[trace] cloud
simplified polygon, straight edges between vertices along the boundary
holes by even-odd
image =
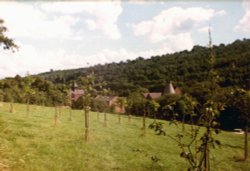
[[[118,28],[117,23],[118,18],[122,12],[123,10],[120,2],[108,2],[103,1],[101,2],[56,2],[43,4],[41,7],[44,10],[48,12],[56,12],[64,14],[74,14],[83,13],[83,12],[88,14],[93,18],[86,18],[85,22],[89,30],[98,30],[102,32],[103,34],[112,39],[117,39],[121,38],[121,34]]]
[[[201,26],[205,24],[209,25],[208,24],[212,17],[226,15],[226,11],[222,10],[216,12],[214,9],[198,7],[183,8],[181,7],[173,7],[166,10],[161,11],[160,13],[149,20],[142,21],[136,24],[127,24],[128,28],[132,28],[135,36],[139,36],[145,38],[148,42],[153,43],[157,43],[166,42],[172,51],[177,51],[187,49],[191,49],[193,45],[193,41],[191,35],[193,31],[197,30],[198,32],[202,32],[207,28]]]
[[[221,11],[217,11],[215,14],[215,15],[222,16],[227,15],[227,12],[224,10],[219,10]]]
[[[135,5],[140,5],[149,4],[160,3],[164,3],[162,1],[150,0],[128,0],[127,3]]]
[[[0,2],[0,16],[5,20],[5,24],[9,29],[8,35],[12,37],[19,38],[41,39],[62,38],[69,38],[73,37],[74,33],[73,26],[80,20],[77,17],[68,15],[57,16],[51,17],[47,14],[42,11],[36,6],[29,3],[7,2]]]
[[[208,33],[209,27],[210,26],[204,26],[206,27],[202,27],[198,29],[198,32],[201,33]],[[213,29],[211,26],[210,28],[211,32]]]
[[[184,9],[180,7],[174,7],[163,11],[156,16],[151,19],[152,20],[143,21],[137,24],[132,24],[133,31],[136,36],[142,36],[144,37],[152,43],[156,43],[167,40],[173,40],[173,35],[176,35],[177,38],[182,35],[183,35],[183,33],[185,38],[190,39],[191,37],[186,35],[189,34],[195,29],[196,29],[198,25],[208,21],[215,15],[215,10],[198,7],[196,7],[188,8]],[[191,40],[186,41],[191,42]]]
[[[103,34],[111,39],[117,39],[121,38],[121,34],[117,25],[118,18],[122,12],[122,8],[120,2],[52,2],[40,3],[28,2],[24,3],[16,2],[0,2],[0,16],[5,19],[6,26],[10,29],[8,34],[12,37],[22,37],[34,39],[59,38],[63,39],[67,38],[74,39],[75,33],[77,32],[74,27],[83,20],[87,26],[88,29],[93,31],[94,30],[99,31]],[[83,12],[86,15],[82,15]]]
[[[24,75],[26,72],[32,69],[33,70],[37,70],[37,68],[40,68],[41,60],[41,58],[38,58],[38,54],[35,49],[32,45],[28,45],[22,44],[22,48],[18,51],[16,53],[12,53],[9,51],[5,51],[1,50],[0,53],[0,59],[1,63],[0,64],[0,78],[4,77],[5,76],[14,76],[18,74]],[[16,42],[19,44],[21,44],[21,42]]]
[[[51,69],[55,69],[76,68],[86,66],[86,59],[79,55],[73,52],[68,52],[65,50],[61,49],[42,51],[38,49],[34,46],[30,44],[25,44],[21,42],[17,42],[21,47],[18,52],[12,53],[10,51],[6,51],[0,50],[0,78],[8,76],[14,76],[18,74],[24,76],[28,72],[32,74],[49,71]]]
[[[245,10],[245,13],[243,17],[239,20],[238,24],[234,27],[234,31],[239,32],[243,32],[250,33],[250,2],[248,1],[243,1],[242,5]]]

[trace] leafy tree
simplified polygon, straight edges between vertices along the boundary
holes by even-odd
[[[128,101],[129,107],[131,112],[135,113],[137,115],[141,115],[143,116],[142,123],[142,127],[143,135],[147,134],[146,133],[146,105],[147,101],[143,95],[142,92],[138,91],[134,92],[132,92],[128,97]]]
[[[61,115],[61,106],[63,103],[64,96],[63,95],[60,91],[56,90],[50,90],[51,98],[53,105],[55,109],[54,118],[54,125],[57,125],[59,116]]]
[[[118,106],[122,109],[121,110],[125,112],[125,108],[127,107],[127,99],[123,97],[119,97],[117,100],[117,102]],[[118,115],[118,121],[120,125],[121,122],[121,112],[119,112]]]
[[[143,112],[145,108],[146,100],[144,96],[143,96],[141,92],[137,91],[133,92],[131,92],[128,97],[128,101],[129,107],[130,112],[136,115],[140,115],[143,116],[144,114],[144,112]]]
[[[29,116],[30,108],[30,100],[31,96],[35,94],[35,92],[31,87],[31,86],[34,81],[34,80],[28,73],[25,79],[24,78],[24,83],[23,87],[26,101],[27,106],[26,109],[27,116]]]
[[[2,102],[4,97],[4,93],[0,88],[0,109],[2,106]]]
[[[153,100],[150,100],[147,105],[148,111],[148,113],[153,115],[154,119],[154,122],[156,122],[156,114],[160,106],[160,105],[157,101]]]
[[[85,118],[85,141],[87,142],[89,138],[89,112],[91,108],[92,107],[90,107],[93,102],[94,95],[96,92],[96,90],[94,88],[94,82],[95,76],[94,78],[94,73],[90,73],[86,78],[81,77],[80,82],[84,91],[83,99],[83,103]]]
[[[194,99],[190,96],[185,96],[181,99],[183,103],[182,107],[183,117],[187,115],[192,119],[194,116],[198,117],[197,125],[195,126],[191,125],[191,129],[185,130],[183,121],[183,129],[175,137],[171,137],[178,145],[181,149],[181,154],[179,155],[188,161],[189,165],[188,170],[203,171],[210,171],[210,154],[211,152],[210,147],[215,147],[216,144],[220,146],[220,141],[215,139],[213,133],[218,134],[218,125],[217,118],[222,110],[224,110],[225,103],[223,101],[219,100],[221,96],[221,89],[218,83],[218,74],[214,68],[215,60],[215,56],[210,38],[209,46],[211,51],[209,56],[208,61],[210,68],[207,78],[211,84],[209,84],[206,95],[206,97],[202,103],[199,103]],[[154,123],[149,126],[159,133],[164,132],[162,129],[161,123]],[[173,102],[167,106],[169,110],[173,110],[177,103]],[[205,128],[205,131],[201,137],[198,137],[200,130],[201,126]],[[177,124],[175,117],[173,123]],[[210,31],[208,35],[210,36]],[[176,116],[174,112],[172,113]]]
[[[13,51],[19,48],[18,47],[14,42],[13,39],[9,38],[5,35],[5,33],[7,30],[7,28],[2,24],[4,24],[4,20],[0,19],[0,46],[3,46],[3,50],[4,49],[10,50],[9,49]]]
[[[248,129],[250,121],[250,90],[249,92],[250,87],[249,87],[250,85],[248,85],[248,91],[243,89],[238,88],[233,91],[231,95],[230,101],[232,101],[229,103],[240,111],[240,116],[242,120],[243,118],[244,124],[244,144],[244,160],[247,160],[248,156]],[[248,84],[250,84],[249,82]]]
[[[5,89],[4,97],[4,101],[7,102],[11,103],[10,104],[9,112],[12,113],[14,112],[13,101],[14,103],[13,95],[11,94],[14,94],[12,89],[8,88],[9,89]]]
[[[105,113],[109,107],[105,101],[95,98],[93,101],[93,105],[91,106],[93,106],[93,110],[97,112],[97,120],[99,120],[99,118],[100,112],[104,112]]]
[[[2,102],[4,98],[4,93],[0,88],[0,102]]]
[[[175,110],[174,108],[176,104],[180,98],[180,96],[179,95],[171,94],[167,94],[163,96],[158,99],[158,104],[159,102],[160,106],[158,110],[161,115],[159,115],[159,118],[163,119],[172,120],[174,117],[177,121],[177,116],[173,115],[175,114]]]

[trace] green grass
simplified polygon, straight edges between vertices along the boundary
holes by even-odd
[[[116,170],[145,171],[151,170],[160,171],[181,171],[186,170],[187,166],[186,161],[179,156],[180,150],[176,143],[167,136],[158,136],[151,130],[147,129],[147,136],[141,136],[142,132],[141,128],[142,122],[140,117],[133,117],[129,124],[126,116],[122,116],[122,123],[118,125],[118,119],[117,115],[108,114],[108,128],[103,127],[103,114],[100,114],[100,120],[97,122],[96,113],[90,113],[90,139],[88,143],[84,142],[83,131],[84,133],[84,119],[82,111],[73,110],[73,120],[69,122],[69,109],[63,109],[62,114],[59,118],[60,122],[55,127],[53,121],[54,109],[49,107],[31,106],[30,116],[27,116],[25,110],[26,105],[14,104],[15,113],[8,113],[8,103],[3,103],[0,109],[0,170],[29,171],[108,171]],[[222,146],[212,151],[211,162],[212,170],[217,171],[245,171],[250,170],[250,166],[249,162],[236,162],[236,160],[243,157],[243,135],[237,135],[230,132],[222,132],[216,137],[221,141]],[[167,133],[173,136],[176,134],[176,127],[165,122],[165,129]],[[161,160],[157,163],[153,163],[150,156],[156,156]],[[147,124],[151,123],[152,119],[147,119]]]

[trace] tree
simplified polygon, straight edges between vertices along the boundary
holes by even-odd
[[[5,20],[0,19],[0,46],[3,46],[3,49],[12,50],[13,52],[15,52],[13,51],[18,49],[18,46],[14,43],[13,39],[9,38],[6,36],[5,35],[6,30],[7,32],[7,28],[3,25],[4,21]]]
[[[141,115],[143,116],[142,121],[142,127],[143,135],[147,134],[146,133],[146,105],[147,101],[143,95],[142,92],[138,91],[130,93],[128,97],[128,101],[129,107],[131,112],[135,113],[137,115]]]
[[[151,114],[152,113],[154,118],[154,122],[156,122],[156,114],[160,106],[160,104],[154,100],[151,100],[149,101],[147,107],[148,105],[148,113]]]
[[[249,92],[250,87],[249,87],[250,85],[248,85],[247,90],[241,89],[242,88],[237,88],[233,91],[232,91],[230,99],[231,101],[229,104],[232,106],[236,107],[240,112],[240,116],[242,120],[243,118],[244,124],[244,160],[247,160],[248,156],[248,128],[250,121],[250,90]],[[250,84],[249,81],[248,84]]]
[[[206,98],[204,98],[202,102],[198,102],[190,96],[186,95],[181,99],[183,103],[182,108],[183,116],[184,118],[187,114],[193,121],[192,117],[197,117],[197,126],[190,125],[191,129],[186,130],[184,127],[184,122],[182,122],[183,128],[175,137],[168,136],[176,142],[181,149],[180,156],[187,160],[189,166],[188,170],[201,171],[210,171],[210,147],[215,147],[216,144],[220,146],[220,142],[214,138],[214,133],[219,134],[217,118],[222,110],[224,110],[225,104],[226,103],[220,100],[225,98],[221,95],[222,89],[218,84],[219,80],[218,74],[214,68],[215,62],[215,56],[212,45],[211,36],[209,30],[209,41],[210,55],[208,59],[210,69],[208,74],[207,79],[210,83],[207,88],[206,93]],[[160,134],[166,135],[162,129],[162,123],[154,123],[149,126]],[[174,109],[178,103],[174,102],[168,105],[167,104],[168,109],[173,110],[173,114],[174,118],[172,123],[178,125],[176,121],[176,117],[174,117],[179,115],[175,113]],[[205,131],[201,137],[197,135],[202,134],[201,127],[204,127]]]
[[[127,106],[127,101],[125,97],[120,97],[117,99],[117,103],[120,108],[121,108],[122,112],[124,111],[125,113],[125,109]],[[118,115],[118,121],[120,125],[121,122],[121,112],[119,112]]]
[[[97,120],[99,120],[99,116],[100,112],[105,112],[105,114],[109,106],[107,104],[104,100],[99,99],[95,98],[93,101],[93,105],[91,106],[93,106],[93,110],[97,112]],[[104,121],[105,123],[105,120]]]
[[[55,90],[50,90],[52,100],[54,108],[55,108],[54,119],[54,125],[57,125],[58,119],[58,118],[60,115],[61,110],[60,108],[63,103],[63,99],[64,99],[63,93],[59,92],[61,91]]]
[[[27,107],[26,108],[26,112],[27,116],[29,116],[30,108],[30,100],[31,96],[35,94],[35,92],[32,88],[31,85],[34,81],[34,79],[28,74],[27,74],[24,80],[24,91],[26,102]]]
[[[0,88],[0,108],[1,108],[3,104],[2,104],[4,97],[4,93]]]
[[[159,102],[160,106],[158,110],[161,115],[158,117],[162,119],[172,120],[173,118],[177,119],[173,112],[176,110],[172,108],[175,107],[176,103],[179,101],[180,97],[179,95],[173,94],[167,94],[163,96],[158,99],[158,104]]]
[[[93,98],[96,91],[94,88],[94,82],[95,76],[94,78],[94,73],[92,73],[83,78],[83,77],[79,80],[84,91],[83,100],[84,113],[85,119],[85,141],[87,142],[89,138],[89,112],[91,108],[92,107],[90,107],[93,102]]]

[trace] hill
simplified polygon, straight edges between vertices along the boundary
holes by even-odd
[[[54,126],[53,122],[54,108],[38,106],[34,105],[30,107],[30,116],[26,116],[26,105],[14,104],[15,113],[8,113],[9,103],[1,103],[0,112],[0,170],[31,171],[45,171],[49,170],[58,171],[69,170],[104,171],[119,170],[124,171],[128,170],[133,171],[144,171],[153,170],[151,171],[168,170],[183,171],[187,166],[186,161],[180,157],[180,150],[177,144],[168,136],[175,136],[178,130],[177,126],[171,125],[166,121],[162,121],[167,132],[167,136],[157,136],[152,130],[148,129],[146,136],[141,136],[141,132],[142,117],[133,117],[129,124],[126,116],[122,116],[122,121],[119,125],[117,115],[112,114],[108,114],[108,127],[103,127],[103,114],[100,114],[100,118],[98,122],[95,112],[90,113],[90,140],[87,144],[83,140],[83,135],[84,129],[83,122],[82,111],[78,110],[74,110],[72,114],[72,120],[68,121],[69,115],[69,109],[62,109],[62,113],[59,117],[59,124]],[[218,171],[231,170],[244,171],[248,170],[249,162],[237,162],[235,161],[243,156],[243,136],[229,132],[222,132],[214,137],[219,140],[222,144],[219,148],[211,149],[211,171]],[[147,125],[154,121],[150,119],[147,119]],[[153,161],[154,158],[159,158],[158,162]]]
[[[192,50],[188,51],[187,50],[171,54],[167,54],[160,56],[154,56],[149,59],[146,59],[139,57],[135,60],[117,63],[113,63],[102,65],[98,65],[91,67],[68,70],[54,71],[38,74],[40,76],[55,83],[64,83],[69,84],[72,80],[76,80],[81,76],[85,76],[89,72],[95,72],[97,82],[106,82],[107,84],[106,88],[121,96],[127,96],[132,91],[139,88],[145,88],[151,91],[161,91],[168,81],[173,81],[176,86],[181,87],[186,91],[192,91],[192,87],[195,87],[195,84],[206,81],[207,75],[209,69],[208,58],[210,52],[207,47],[198,46],[194,46]],[[244,40],[239,40],[227,45],[221,44],[217,46],[214,46],[214,51],[216,55],[216,62],[215,69],[217,69],[220,79],[220,85],[224,87],[233,86],[241,86],[245,79],[249,78],[250,72],[250,39],[242,39]]]

